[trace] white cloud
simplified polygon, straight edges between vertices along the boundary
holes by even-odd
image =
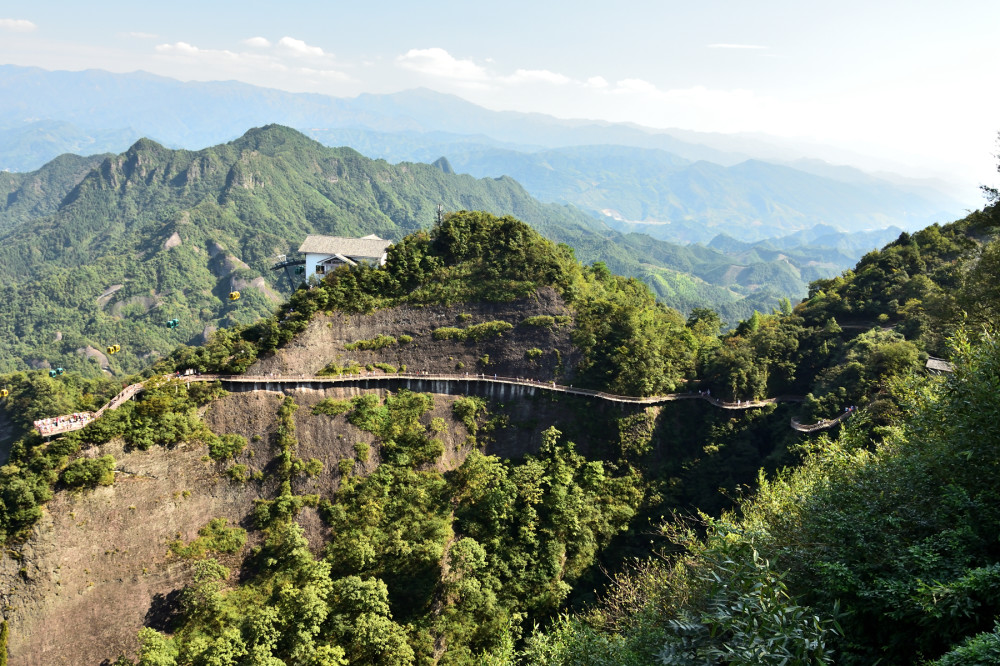
[[[706,46],[707,48],[722,49],[740,49],[763,50],[769,48],[761,45],[743,44],[717,43],[715,44],[710,44]]]
[[[613,92],[617,94],[637,94],[653,96],[658,96],[662,94],[655,85],[642,79],[632,78],[628,78],[616,82]]]
[[[396,60],[399,65],[407,69],[423,74],[436,77],[471,83],[485,83],[489,78],[486,70],[471,60],[461,60],[455,58],[445,50],[437,47],[425,49],[411,49],[406,54],[399,56]]]
[[[266,48],[271,46],[270,41],[264,37],[256,36],[243,40],[243,44],[253,47],[262,48]]]
[[[37,29],[37,25],[30,21],[22,19],[14,19],[0,18],[0,30],[4,30],[14,32],[30,32]]]
[[[343,82],[352,81],[351,77],[343,72],[335,70],[322,70],[307,68],[300,68],[296,70],[304,75],[321,79]]]
[[[335,85],[353,81],[352,77],[337,69],[332,57],[317,47],[311,47],[303,42],[286,37],[276,45],[280,48],[262,50],[264,38],[250,38],[242,43],[258,48],[237,51],[202,48],[187,42],[163,43],[154,47],[157,57],[180,69],[173,75],[181,77],[189,76],[201,80],[224,79],[251,80],[260,85],[267,85],[295,91],[330,92]]]
[[[167,54],[176,54],[186,56],[209,55],[213,52],[210,50],[204,50],[185,42],[180,41],[173,44],[169,44],[165,43],[157,45],[155,49],[158,53]],[[214,53],[222,53],[224,52],[218,51]]]
[[[547,70],[535,70],[517,69],[513,75],[501,78],[501,80],[507,83],[515,84],[526,83],[544,83],[558,85],[565,85],[572,80],[565,75]]]
[[[601,89],[607,88],[609,84],[605,78],[601,76],[594,76],[588,78],[585,84],[587,87]]]
[[[138,31],[132,31],[125,34],[129,37],[139,39],[155,39],[159,36],[157,34]]]
[[[295,56],[322,57],[326,55],[321,47],[311,46],[305,42],[291,37],[285,36],[278,41],[277,46],[289,53]]]

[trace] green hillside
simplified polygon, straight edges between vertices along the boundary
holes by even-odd
[[[613,275],[605,265],[581,266],[568,247],[550,242],[516,218],[462,211],[393,245],[385,268],[339,268],[310,289],[300,289],[270,318],[216,333],[205,346],[182,347],[144,372],[146,391],[82,429],[49,442],[30,431],[14,444],[0,479],[0,536],[11,549],[28,539],[49,501],[114,483],[116,492],[125,488],[112,472],[131,454],[174,461],[176,455],[195,455],[196,477],[172,501],[202,495],[217,480],[252,508],[237,520],[211,519],[193,540],[170,539],[167,565],[194,575],[166,635],[149,629],[141,632],[142,664],[211,663],[216,654],[230,654],[246,663],[265,655],[310,663],[434,663],[473,664],[511,654],[515,642],[533,623],[550,617],[598,579],[599,561],[618,562],[635,548],[614,540],[638,531],[663,507],[701,506],[714,512],[727,503],[715,495],[720,484],[734,490],[762,465],[771,467],[786,454],[781,438],[770,437],[776,423],[784,436],[795,437],[771,405],[734,424],[721,410],[688,401],[672,423],[657,425],[654,413],[579,399],[511,402],[400,391],[310,402],[306,394],[280,399],[276,412],[265,412],[261,430],[209,429],[232,401],[243,420],[252,405],[212,384],[185,385],[162,377],[176,370],[240,372],[338,321],[365,326],[365,315],[456,306],[453,311],[509,303],[516,315],[543,292],[561,303],[553,315],[469,324],[464,313],[412,338],[353,339],[353,350],[400,344],[428,350],[435,342],[455,337],[489,368],[478,345],[493,338],[514,339],[516,328],[546,337],[553,329],[568,330],[565,371],[575,384],[641,396],[681,389],[701,348],[710,349],[716,333],[666,307],[638,280]],[[12,393],[1,403],[22,433],[34,418],[94,408],[116,391],[115,382],[68,374],[55,378],[35,370],[1,377]],[[304,510],[325,526],[322,552],[308,549],[299,518]],[[483,451],[502,437],[517,440],[522,453],[506,461]],[[545,377],[534,358],[553,350],[527,349],[518,361],[521,376]],[[339,447],[345,432],[352,455],[325,464],[317,457]],[[79,455],[94,446],[118,448],[100,456]],[[155,570],[164,556],[156,552],[140,564]],[[229,566],[242,567],[241,581],[227,582]],[[141,494],[148,477],[136,477],[130,491]],[[265,645],[272,630],[291,640]],[[709,441],[720,443],[715,456],[703,458]],[[117,582],[118,594],[133,595],[131,583]],[[338,431],[314,437],[313,428],[332,428]],[[555,420],[569,431],[563,436],[551,426]],[[734,445],[721,451],[722,436]],[[137,548],[119,541],[122,552]]]
[[[751,317],[723,335],[717,313],[699,307],[687,319],[656,302],[643,284],[576,261],[571,252],[510,217],[463,211],[395,243],[385,269],[339,269],[311,289],[300,289],[271,317],[216,334],[206,346],[179,348],[144,374],[152,379],[145,394],[72,435],[47,443],[35,434],[20,439],[0,477],[0,519],[8,545],[15,547],[58,493],[110,484],[115,458],[78,455],[86,447],[180,457],[183,447],[205,452],[198,479],[228,479],[238,496],[257,497],[238,525],[216,518],[168,547],[193,572],[167,625],[148,623],[139,635],[139,664],[211,664],[221,654],[237,664],[272,659],[309,663],[588,664],[790,663],[799,664],[988,664],[996,644],[999,501],[996,488],[997,301],[998,213],[995,206],[951,224],[904,235],[838,278],[813,283],[809,301]],[[261,430],[247,429],[247,407],[261,402],[206,385],[186,389],[159,376],[174,370],[239,372],[340,320],[364,327],[365,315],[396,309],[516,303],[543,288],[557,293],[572,316],[464,324],[466,313],[434,330],[434,341],[457,337],[469,348],[519,327],[570,326],[577,384],[637,395],[696,387],[733,400],[809,391],[803,410],[771,406],[731,414],[687,400],[655,409],[608,409],[571,399],[485,399],[413,393],[362,392],[346,399],[299,396],[272,399]],[[93,407],[115,391],[110,382],[32,372],[7,376],[16,420]],[[834,416],[848,403],[861,409],[830,436],[804,436],[787,427],[789,417]],[[306,451],[325,451],[347,436],[354,451],[329,470],[337,485],[318,484],[327,470]],[[501,435],[539,439],[508,459],[482,452]],[[928,376],[921,368],[927,353],[949,353],[956,366],[951,377]],[[353,338],[353,348],[431,344],[427,335],[409,340]],[[468,454],[458,462],[441,438],[460,426]],[[211,431],[199,415],[207,405],[212,422],[238,428]],[[579,447],[549,425],[568,428]],[[239,416],[224,422],[225,403]]]
[[[55,159],[33,173],[18,173],[0,170],[0,235],[22,223],[34,218],[50,215],[56,212],[64,198],[83,178],[89,172],[96,167],[108,156],[104,155],[93,155],[89,157],[66,154]]]
[[[699,372],[705,380],[737,396],[773,391],[775,375],[784,375],[785,386],[810,391],[804,409],[815,417],[843,414],[843,405],[859,405],[858,414],[838,433],[806,445],[802,464],[773,475],[761,473],[756,492],[744,496],[734,512],[696,522],[663,522],[660,533],[670,542],[661,559],[647,558],[613,579],[600,603],[583,612],[563,618],[531,638],[521,664],[761,663],[980,666],[995,664],[1000,653],[997,532],[999,523],[996,398],[1000,347],[997,342],[1000,209],[994,204],[961,220],[903,235],[837,278],[814,281],[808,299],[783,317],[755,316],[724,337]],[[954,368],[941,376],[922,371],[927,354],[949,358]]]
[[[432,223],[439,203],[447,210],[476,209],[515,215],[552,240],[570,245],[583,262],[603,261],[616,273],[642,277],[667,304],[685,308],[709,303],[731,322],[749,315],[755,308],[769,309],[777,295],[801,293],[804,284],[780,260],[770,274],[781,279],[763,289],[756,274],[740,280],[744,268],[712,250],[676,246],[632,234],[623,236],[573,208],[540,204],[509,178],[483,179],[446,174],[430,165],[370,161],[350,149],[328,149],[290,129],[271,126],[251,131],[234,142],[199,151],[170,150],[144,139],[121,155],[107,158],[80,180],[80,173],[95,161],[64,157],[33,174],[6,174],[10,195],[0,218],[7,231],[0,241],[0,369],[58,366],[96,374],[100,366],[114,373],[133,372],[178,344],[198,342],[208,330],[250,322],[268,314],[290,287],[268,269],[276,255],[292,253],[307,233],[358,236],[373,233],[394,240]],[[123,353],[110,359],[101,356],[105,346],[120,343]],[[237,304],[227,301],[226,294],[235,289],[244,295]],[[163,322],[177,317],[182,322],[176,329],[166,329]],[[706,279],[681,276],[677,272],[705,274]]]

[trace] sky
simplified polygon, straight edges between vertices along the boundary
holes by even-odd
[[[757,132],[827,144],[889,160],[911,172],[949,176],[970,191],[980,184],[997,184],[997,136],[1000,131],[1000,87],[995,83],[1000,65],[1000,3],[995,0],[875,0],[816,3],[798,0],[555,2],[508,0],[501,2],[436,1],[428,2],[273,1],[137,3],[116,0],[78,4],[61,0],[4,0],[0,5],[0,63],[70,70],[146,71],[183,80],[237,80],[261,86],[344,97],[425,87],[459,96],[490,109],[538,112],[561,117],[633,122],[644,126],[715,132]]]

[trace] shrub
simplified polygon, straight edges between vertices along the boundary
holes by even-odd
[[[530,348],[525,353],[526,358],[530,361],[534,361],[541,357],[544,353],[542,349],[536,348]]]
[[[333,417],[349,411],[353,408],[352,403],[348,400],[336,400],[332,398],[326,398],[317,404],[312,410],[312,415],[325,415]]]
[[[219,517],[213,519],[198,531],[199,536],[186,545],[182,541],[177,540],[170,544],[169,548],[172,553],[180,557],[190,559],[202,557],[210,551],[217,553],[235,553],[242,549],[246,542],[246,531],[239,527],[228,527],[228,522],[226,518]]]
[[[248,481],[250,477],[250,474],[247,466],[242,464],[237,464],[230,467],[226,470],[226,474],[231,480],[242,483]]]
[[[408,344],[413,340],[412,336],[404,334],[399,336],[398,341],[399,344]]]
[[[6,619],[0,625],[0,666],[7,666],[8,662],[7,646],[9,635],[9,629]]]
[[[486,338],[499,337],[505,332],[512,329],[513,325],[508,322],[500,320],[495,320],[469,326],[466,330],[453,327],[441,327],[434,330],[431,337],[436,340],[453,340],[477,342]]]
[[[370,447],[366,442],[356,442],[353,446],[358,461],[365,462],[369,459]]]
[[[379,369],[388,374],[395,374],[397,371],[397,367],[388,363],[381,362],[373,364],[375,368]]]
[[[441,327],[436,329],[432,333],[432,338],[435,340],[464,340],[464,334],[463,330],[455,327]]]
[[[353,375],[361,373],[361,367],[357,362],[352,360],[342,367],[336,362],[332,362],[318,372],[316,376],[326,376]]]
[[[552,328],[555,324],[555,317],[548,315],[540,315],[538,316],[528,317],[519,324],[522,326],[545,328]]]
[[[503,333],[513,329],[513,325],[508,322],[500,320],[493,320],[468,327],[464,332],[464,340],[478,341],[487,338],[500,337]]]
[[[381,334],[371,339],[359,340],[345,345],[345,349],[350,351],[361,350],[378,350],[389,347],[397,343],[397,339],[389,335]]]
[[[215,460],[227,460],[233,458],[243,450],[247,444],[247,440],[239,434],[226,434],[216,437],[210,438],[208,442],[209,456]]]
[[[481,398],[473,396],[457,398],[452,407],[454,416],[462,422],[470,433],[475,434],[477,427],[476,421],[478,416],[486,411],[486,401]]]
[[[68,487],[95,487],[99,485],[111,485],[114,481],[114,475],[113,471],[116,461],[112,455],[106,455],[99,458],[79,458],[71,462],[62,472],[61,479]]]
[[[521,326],[544,328],[551,328],[555,326],[560,326],[568,324],[572,322],[572,317],[565,315],[549,316],[551,315],[540,315],[529,317],[520,322]]]

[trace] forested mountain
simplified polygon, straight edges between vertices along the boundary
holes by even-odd
[[[802,294],[807,280],[833,273],[838,265],[780,255],[731,257],[702,246],[681,247],[636,234],[620,234],[572,207],[540,204],[510,178],[482,179],[448,174],[430,165],[372,161],[349,149],[328,149],[288,128],[271,126],[251,131],[237,141],[196,152],[170,150],[144,139],[121,155],[103,158],[61,158],[32,174],[5,174],[0,179],[10,193],[0,211],[0,274],[1,368],[57,366],[95,372],[102,367],[113,372],[134,371],[179,343],[199,341],[207,330],[248,322],[269,314],[280,294],[290,292],[283,277],[268,270],[276,255],[293,252],[307,233],[356,236],[373,233],[394,240],[433,223],[439,203],[447,210],[474,208],[523,218],[546,237],[571,245],[583,262],[603,261],[612,271],[642,278],[665,303],[685,311],[708,304],[732,323],[758,309],[769,311],[780,297]],[[110,344],[121,344],[124,352],[111,360],[101,351]],[[225,295],[239,289],[244,297],[232,304]],[[162,322],[179,317],[181,326],[167,330]]]
[[[812,284],[810,298],[781,321],[746,322],[722,344],[731,358],[757,358],[796,330],[822,331],[821,336],[784,345],[778,356],[818,382],[808,402],[833,406],[860,404],[860,413],[839,435],[809,444],[803,464],[770,477],[762,473],[757,491],[741,500],[737,511],[699,523],[663,523],[662,534],[671,541],[667,564],[652,558],[617,576],[601,603],[574,617],[567,617],[530,639],[525,662],[550,664],[749,663],[995,665],[1000,649],[996,576],[1000,564],[995,535],[1000,526],[1000,495],[997,491],[999,425],[995,403],[1000,352],[996,337],[1000,214],[992,191],[993,206],[957,222],[904,235],[880,251],[867,254],[852,272]],[[955,366],[942,376],[913,373],[923,352],[949,356]],[[729,373],[734,388],[750,373]]]
[[[567,203],[614,221],[652,225],[635,229],[672,242],[708,241],[719,231],[753,242],[821,224],[831,224],[847,232],[896,226],[909,229],[955,218],[966,207],[928,181],[910,181],[898,176],[876,177],[856,169],[821,162],[822,154],[789,148],[780,141],[757,137],[699,134],[585,120],[563,120],[538,114],[490,111],[453,96],[422,90],[344,99],[269,90],[233,82],[186,83],[142,73],[58,72],[0,65],[0,169],[32,168],[62,152],[124,151],[136,137],[146,136],[171,147],[192,149],[230,140],[252,127],[276,122],[297,128],[329,146],[350,146],[370,158],[431,163],[443,156],[456,171],[479,177],[511,176],[542,202]]]
[[[94,155],[87,157],[65,154],[53,160],[35,172],[27,173],[0,172],[0,235],[14,227],[33,218],[48,216],[56,212],[65,198],[86,174],[96,167],[109,156],[103,155]]]

